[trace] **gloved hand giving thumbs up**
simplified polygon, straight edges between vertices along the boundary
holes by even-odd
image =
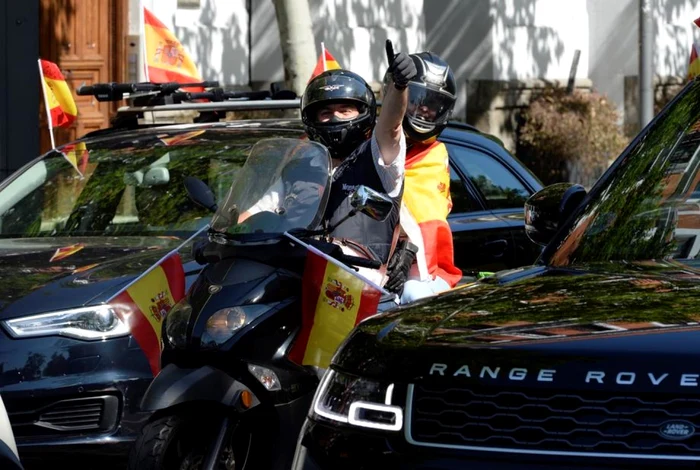
[[[389,73],[391,74],[394,85],[398,90],[404,90],[407,86],[408,82],[416,76],[417,70],[412,60],[407,53],[403,52],[394,55],[393,45],[391,40],[387,39],[386,44],[386,52],[389,65]]]

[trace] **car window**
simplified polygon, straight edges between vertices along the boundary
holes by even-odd
[[[522,208],[526,200],[532,193],[525,187],[509,169],[493,157],[475,149],[450,145],[449,149],[452,156],[466,173],[471,181],[483,195],[488,209]]]
[[[192,203],[185,190],[184,179],[188,176],[194,176],[204,181],[212,190],[219,201],[224,199],[238,170],[243,166],[251,146],[261,137],[210,133],[200,138],[194,135],[190,141],[182,138],[177,142],[162,138],[155,144],[136,147],[115,148],[90,144],[78,152],[64,154],[53,152],[28,169],[0,191],[0,237],[85,236],[179,236],[194,232],[210,221],[211,212]]]
[[[450,164],[450,194],[453,206],[452,207],[451,214],[471,212],[482,210],[466,188],[461,178]]]

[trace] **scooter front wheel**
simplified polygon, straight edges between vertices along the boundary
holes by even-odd
[[[219,426],[215,418],[204,417],[199,413],[169,415],[156,419],[145,425],[139,437],[132,448],[129,457],[128,470],[199,470],[203,468],[211,441],[215,439]],[[241,420],[232,421],[216,466],[216,470],[240,470],[248,468],[249,457],[252,444],[252,431]]]

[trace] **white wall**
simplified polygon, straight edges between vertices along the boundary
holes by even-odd
[[[324,42],[325,46],[343,68],[349,69],[359,74],[369,82],[382,80],[387,66],[384,45],[387,38],[392,39],[396,51],[415,51],[423,48],[425,41],[425,24],[422,17],[425,0],[309,0],[316,45],[316,59],[320,53],[320,43]],[[252,81],[283,81],[282,58],[275,12],[271,0],[252,0]]]
[[[227,84],[247,85],[250,81],[249,66],[248,27],[249,21],[246,0],[201,0],[201,9],[178,9],[176,0],[142,0],[144,5],[175,34],[198,66],[204,80],[219,80],[222,85]],[[130,34],[139,34],[139,0],[130,0],[129,20],[130,24]]]
[[[624,107],[624,76],[638,76],[639,41],[639,0],[587,0],[589,13],[590,43],[590,61],[589,74],[597,90],[608,95],[621,111]],[[652,14],[654,31],[654,73],[661,76],[686,75],[692,40],[700,40],[700,30],[692,21],[700,16],[700,2],[696,0],[653,0]]]
[[[386,67],[384,42],[387,37],[394,41],[397,50],[412,51],[431,50],[444,57],[454,69],[460,92],[456,112],[462,116],[466,105],[466,81],[470,79],[567,79],[576,48],[582,50],[576,77],[591,78],[596,88],[607,95],[622,109],[624,97],[624,76],[637,75],[638,47],[638,0],[309,0],[316,44],[317,57],[321,40],[343,67],[356,71],[368,81],[381,81]],[[258,82],[280,81],[284,79],[278,29],[272,0],[251,0],[250,41],[249,47],[247,0],[201,0],[203,8],[196,10],[177,10],[177,0],[142,0],[159,18],[172,29],[200,67],[205,79],[219,79],[222,83],[245,85],[251,81]],[[652,0],[655,31],[655,73],[662,75],[682,75],[686,73],[689,50],[693,39],[700,41],[700,29],[692,24],[693,19],[700,17],[700,0]],[[138,34],[138,0],[130,0],[130,33]]]

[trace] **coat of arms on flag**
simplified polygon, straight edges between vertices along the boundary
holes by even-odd
[[[108,302],[114,306],[117,313],[122,321],[129,325],[131,333],[148,359],[153,374],[156,375],[160,370],[161,336],[162,321],[169,310],[185,296],[185,275],[180,256],[177,252],[172,252],[151,268],[143,275],[128,285],[112,297]]]
[[[297,364],[327,368],[333,355],[342,342],[359,322],[376,314],[381,296],[384,290],[327,255],[287,234],[292,239],[308,249],[302,284],[301,308],[302,312],[302,328],[289,353],[289,359]]]

